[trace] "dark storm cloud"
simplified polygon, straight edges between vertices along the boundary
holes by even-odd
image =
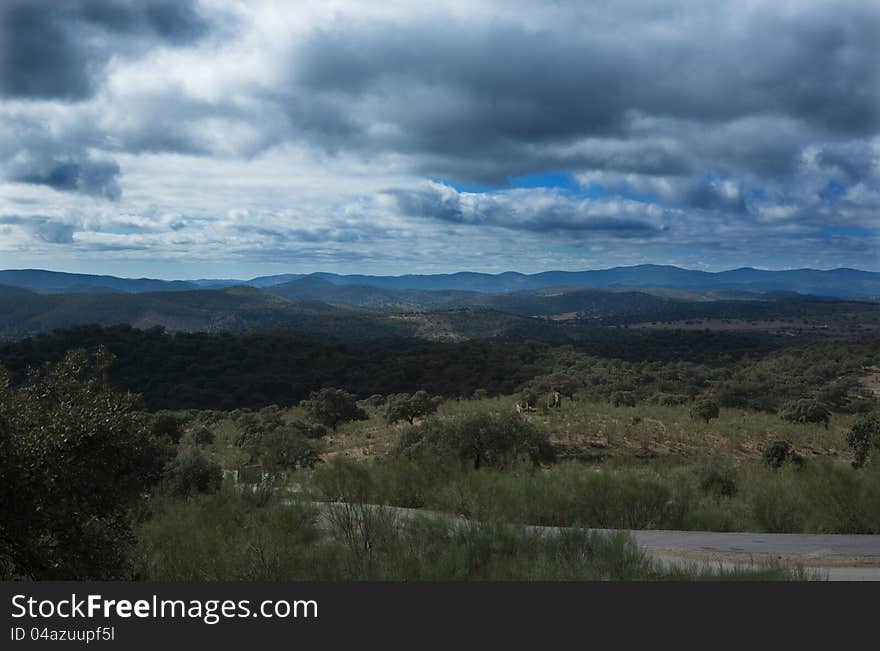
[[[743,190],[737,183],[722,179],[708,176],[694,183],[686,192],[684,199],[685,203],[691,206],[705,210],[726,211],[741,213],[745,212],[747,208]]]
[[[401,214],[414,217],[422,217],[457,224],[488,226],[538,233],[564,233],[573,237],[583,237],[590,233],[600,233],[617,238],[652,237],[667,229],[666,223],[658,222],[657,214],[650,215],[651,209],[631,202],[595,201],[569,196],[563,193],[518,191],[487,194],[459,193],[450,187],[435,184],[419,190],[390,189],[385,192],[394,199]]]
[[[75,230],[73,225],[57,221],[45,216],[0,216],[0,224],[18,226],[31,235],[47,243],[60,244],[69,244],[74,241],[73,237]]]
[[[0,209],[17,212],[14,202],[39,197],[46,213],[110,222],[124,212],[142,216],[145,226],[77,232],[76,247],[153,245],[159,251],[235,246],[242,256],[266,261],[259,248],[279,252],[323,250],[330,260],[357,260],[359,248],[396,260],[414,237],[451,258],[509,243],[499,255],[516,267],[528,250],[547,259],[569,247],[600,250],[617,264],[662,254],[670,262],[683,251],[700,264],[722,264],[713,251],[741,251],[743,265],[783,252],[802,265],[854,255],[868,260],[875,226],[880,199],[880,4],[842,0],[688,2],[684,0],[609,0],[601,3],[559,2],[432,3],[430,10],[401,4],[335,3],[329,8],[266,0],[245,3],[70,0],[66,2],[0,0],[0,174],[17,183]],[[47,218],[8,228],[50,242],[74,237],[70,225],[52,229]],[[170,214],[211,215],[176,232]],[[92,197],[119,201],[113,206],[96,205]],[[123,195],[123,167],[132,186]]]
[[[586,24],[534,28],[508,20],[476,21],[437,20],[346,25],[315,31],[298,52],[295,79],[298,97],[311,97],[322,103],[321,122],[309,121],[306,125],[331,147],[338,147],[340,135],[354,145],[421,154],[424,169],[454,175],[458,163],[470,174],[481,174],[474,161],[486,161],[481,180],[502,179],[529,167],[554,167],[561,161],[588,168],[598,159],[591,151],[568,156],[536,150],[538,146],[593,137],[628,137],[640,115],[686,121],[688,129],[704,129],[754,116],[783,117],[813,129],[816,136],[874,133],[880,125],[880,6],[814,7],[784,18],[766,10],[743,12],[738,28],[725,25],[733,13],[720,9],[689,33],[685,22],[674,35],[637,20],[606,32]],[[737,143],[715,163],[741,167],[751,159],[777,169],[792,167],[799,148],[792,141],[777,142],[777,134],[767,129],[753,156],[737,154]],[[666,161],[654,148],[654,171],[672,173],[692,165],[679,155]],[[599,164],[635,169],[646,165],[638,160],[599,156]],[[291,114],[295,124],[303,113],[301,102]],[[374,136],[376,123],[392,126]]]
[[[118,182],[120,171],[119,165],[115,161],[105,160],[93,160],[86,158],[81,160],[54,161],[51,167],[43,172],[33,172],[12,176],[11,180],[27,183],[45,185],[59,191],[71,191],[112,200],[118,200],[121,192]]]
[[[867,144],[862,142],[852,142],[828,146],[822,149],[818,156],[818,163],[825,170],[832,174],[837,175],[848,181],[860,181],[872,175],[878,168],[879,162],[877,152]]]
[[[0,96],[33,99],[81,100],[93,94],[100,79],[100,75],[111,56],[148,47],[154,43],[181,45],[194,41],[207,33],[207,25],[191,0],[66,0],[59,2],[48,0],[6,0],[0,7],[0,33],[2,37],[0,56]]]

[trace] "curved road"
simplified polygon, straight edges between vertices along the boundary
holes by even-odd
[[[729,567],[775,563],[800,566],[813,573],[830,580],[863,581],[880,581],[880,535],[774,534],[770,533],[717,532],[654,530],[629,530],[636,543],[649,554],[660,561],[673,564],[694,563],[707,563]],[[385,507],[403,518],[425,515],[463,520],[459,517],[445,513],[398,507]],[[530,526],[529,530],[556,534],[563,528]],[[594,529],[599,532],[610,533],[617,530]],[[320,508],[327,503],[313,503]]]

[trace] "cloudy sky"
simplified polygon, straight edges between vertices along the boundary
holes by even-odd
[[[880,271],[880,2],[751,1],[453,2],[367,2],[41,0],[0,0],[0,268],[27,267],[154,277],[241,277],[272,273],[321,271],[377,273],[582,269],[651,262],[714,270],[744,266],[769,268],[849,266]]]

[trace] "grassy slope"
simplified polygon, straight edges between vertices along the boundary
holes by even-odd
[[[740,460],[759,459],[764,445],[776,439],[786,439],[804,456],[822,455],[849,458],[845,438],[854,416],[835,413],[827,430],[820,424],[790,424],[772,414],[736,409],[722,409],[719,419],[706,423],[693,421],[688,414],[688,406],[663,406],[643,404],[633,407],[613,407],[610,403],[564,400],[562,409],[528,415],[531,420],[549,433],[561,456],[588,460],[640,458],[699,458],[713,453]],[[342,424],[336,433],[325,437],[325,459],[340,456],[355,459],[375,458],[384,455],[391,450],[403,425],[389,425],[384,421],[382,408],[367,408],[370,420]],[[479,400],[448,401],[441,406],[437,415],[442,418],[484,411],[513,411],[515,400],[513,395]],[[209,419],[219,441],[232,441],[241,429],[229,414],[218,412],[211,416],[203,412],[196,417],[197,424]],[[285,419],[303,418],[305,414],[297,407],[281,410]]]

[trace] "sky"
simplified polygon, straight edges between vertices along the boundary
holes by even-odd
[[[773,269],[850,267],[880,271],[880,2],[626,0],[534,2],[335,2],[180,0],[0,0],[0,268],[30,268],[164,278],[234,278],[319,271],[378,274],[574,270],[651,263],[714,271],[745,266]]]

